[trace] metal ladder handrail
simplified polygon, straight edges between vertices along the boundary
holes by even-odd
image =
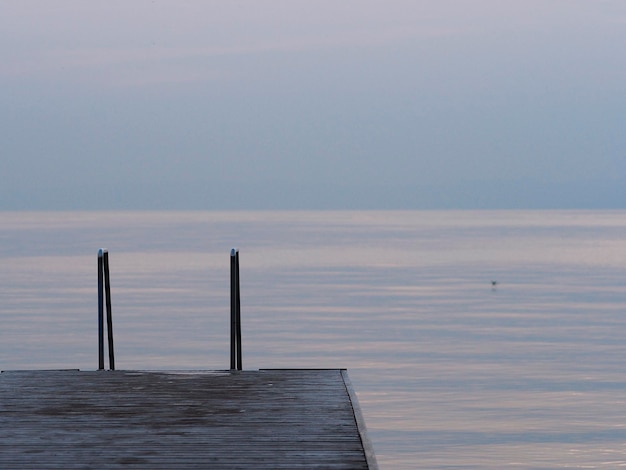
[[[241,319],[240,296],[239,258],[239,251],[233,247],[230,254],[231,258],[230,266],[231,264],[231,357],[230,366],[231,370],[242,370],[242,356],[241,333]]]
[[[104,370],[104,304],[106,303],[107,330],[108,336],[109,370],[115,370],[112,318],[109,260],[108,251],[102,248],[98,252],[98,366],[99,370]]]

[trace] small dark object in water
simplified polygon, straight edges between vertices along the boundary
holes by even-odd
[[[495,286],[497,285],[497,281],[491,281],[492,286],[496,287]]]

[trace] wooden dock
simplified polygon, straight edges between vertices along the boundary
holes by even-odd
[[[146,371],[12,371],[0,373],[0,469],[82,468],[166,468],[257,469],[272,468],[377,469],[376,460],[366,434],[358,403],[345,370],[327,370],[189,371],[162,372]]]

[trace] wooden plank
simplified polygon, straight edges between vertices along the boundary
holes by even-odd
[[[0,376],[0,468],[116,468],[127,465],[137,468],[292,468],[364,469],[376,464],[364,447],[364,428],[360,432],[355,414],[356,396],[351,396],[342,370],[262,370],[235,372],[228,371],[166,372],[124,371],[41,371],[3,372]]]

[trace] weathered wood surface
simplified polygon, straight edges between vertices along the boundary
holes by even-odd
[[[237,372],[54,371],[3,372],[0,376],[0,468],[115,468],[126,466],[133,468],[288,468],[363,469],[376,467],[375,459],[365,435],[356,401],[344,370],[262,370]]]

